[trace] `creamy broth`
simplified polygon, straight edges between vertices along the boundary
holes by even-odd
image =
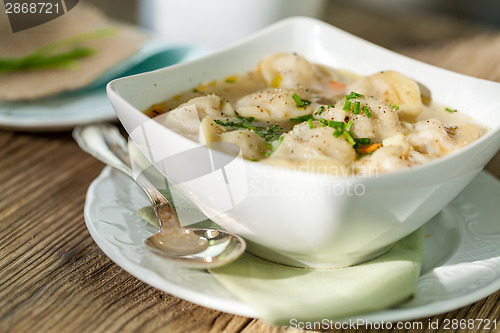
[[[360,174],[367,175],[409,168],[443,156],[463,147],[479,138],[487,130],[459,113],[432,100],[430,91],[409,77],[394,71],[385,71],[361,77],[342,70],[333,69],[311,63],[298,54],[272,54],[261,60],[256,69],[247,73],[200,84],[191,90],[149,108],[145,113],[174,131],[191,139],[210,146],[210,142],[230,142],[238,144],[245,159],[275,166],[340,175]]]

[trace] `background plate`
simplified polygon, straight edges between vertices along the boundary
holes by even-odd
[[[95,122],[116,120],[116,115],[107,98],[105,86],[111,80],[118,77],[131,75],[153,70],[197,58],[207,53],[207,50],[192,46],[168,44],[160,38],[155,37],[143,45],[140,51],[125,61],[112,68],[97,79],[89,87],[30,102],[6,102],[0,103],[0,128],[28,131],[48,131],[67,130],[79,125]]]

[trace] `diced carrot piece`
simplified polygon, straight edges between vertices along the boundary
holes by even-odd
[[[165,113],[166,103],[158,103],[160,104],[155,104],[150,106],[149,108],[144,111],[144,114],[151,118],[153,118],[164,113]]]
[[[334,91],[344,91],[346,88],[346,84],[333,80],[331,80],[327,85],[327,89]]]
[[[366,146],[362,147],[357,149],[357,152],[361,154],[366,154],[371,153],[375,151],[382,146],[380,143],[376,143]]]

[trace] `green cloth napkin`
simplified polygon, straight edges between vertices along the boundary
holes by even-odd
[[[300,321],[340,320],[387,308],[406,300],[415,293],[423,256],[423,230],[422,228],[398,242],[385,254],[368,262],[350,267],[334,269],[303,269],[277,264],[246,253],[232,264],[211,270],[212,275],[232,293],[241,300],[255,309],[261,318],[273,324],[290,325],[291,318]]]
[[[261,318],[272,324],[283,325],[290,325],[292,319],[304,322],[309,321],[340,320],[384,309],[398,304],[408,299],[415,293],[423,256],[423,227],[398,242],[385,254],[368,262],[350,267],[334,269],[308,269],[291,267],[271,262],[246,253],[234,262],[228,265],[210,270],[211,274],[236,297],[253,308]],[[143,218],[153,225],[159,225],[151,207],[144,207],[137,213]],[[213,222],[207,220],[193,225],[193,227],[218,227]]]

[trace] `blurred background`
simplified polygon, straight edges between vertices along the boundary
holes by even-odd
[[[500,27],[500,0],[478,0],[474,1],[466,0],[324,0],[324,6],[318,15],[319,18],[340,28],[368,40],[385,47],[398,50],[433,43],[441,43],[474,36],[483,33],[498,31]],[[173,2],[169,0],[121,0],[113,1],[91,0],[80,1],[90,3],[100,8],[109,16],[131,23],[144,23],[144,8],[149,7],[156,2]],[[202,31],[215,13],[204,12],[207,22],[198,22],[193,19],[190,23]],[[233,27],[228,24],[225,30],[227,34]],[[311,0],[298,0],[308,4]],[[290,1],[289,9],[294,4]],[[160,14],[169,17],[168,13]],[[185,17],[187,21],[193,17]],[[238,17],[239,21],[245,17]],[[201,1],[205,3],[210,1]]]

